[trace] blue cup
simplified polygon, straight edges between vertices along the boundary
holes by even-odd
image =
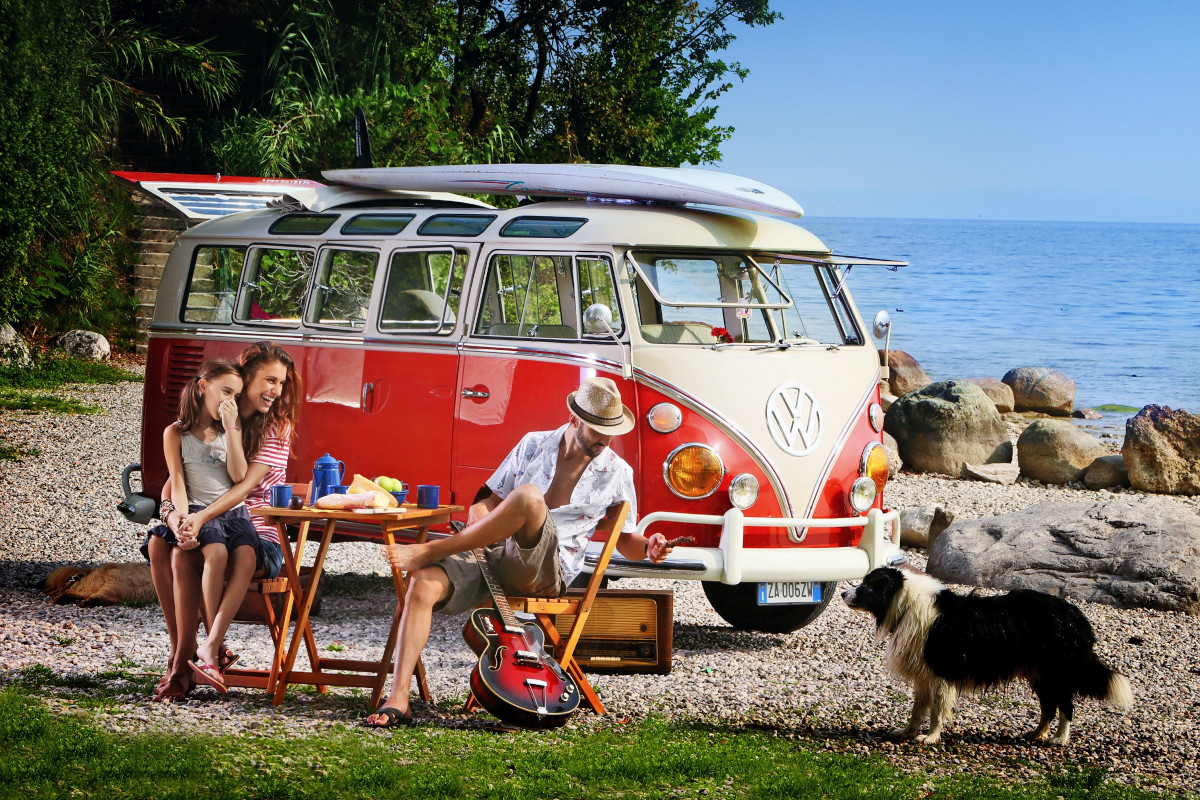
[[[349,485],[336,484],[329,487],[329,492],[335,494],[344,494],[348,493]]]
[[[293,490],[291,484],[278,484],[270,487],[270,506],[276,508],[288,508],[292,498]]]
[[[419,508],[430,509],[437,508],[439,504],[440,487],[437,485],[417,485],[417,505]]]

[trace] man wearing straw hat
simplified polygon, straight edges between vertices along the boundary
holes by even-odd
[[[364,720],[369,727],[388,727],[410,721],[409,697],[412,675],[430,632],[433,611],[451,615],[466,612],[490,595],[471,550],[488,547],[487,561],[507,594],[557,597],[581,571],[588,540],[610,505],[625,500],[632,505],[616,547],[624,557],[662,562],[670,551],[661,533],[646,537],[636,532],[636,504],[632,468],[609,448],[613,439],[634,429],[634,414],[623,404],[615,382],[607,378],[586,378],[567,398],[569,421],[557,430],[527,433],[485,484],[486,495],[470,508],[467,527],[454,535],[417,545],[397,545],[382,548],[388,563],[410,573],[390,692],[379,710]]]

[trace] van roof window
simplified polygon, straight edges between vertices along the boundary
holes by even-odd
[[[542,217],[536,216],[521,216],[513,219],[504,225],[500,232],[501,237],[562,238],[569,237],[582,227],[588,220],[583,218]]]
[[[360,214],[348,221],[341,229],[341,233],[345,235],[391,235],[400,233],[415,216],[412,214]]]
[[[287,214],[271,224],[269,231],[271,234],[284,235],[318,235],[324,233],[340,216],[336,214],[298,214]]]
[[[418,233],[424,236],[457,236],[466,237],[477,236],[485,230],[497,216],[493,215],[440,214],[431,216],[421,224]]]

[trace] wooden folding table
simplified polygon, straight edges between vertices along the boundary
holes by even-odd
[[[403,608],[407,582],[402,572],[393,567],[392,574],[398,601],[380,661],[341,659],[322,656],[317,649],[310,622],[310,612],[323,570],[324,561],[339,522],[360,523],[349,540],[396,544],[399,533],[403,544],[425,542],[431,526],[447,524],[453,514],[464,510],[462,506],[443,505],[433,509],[424,509],[406,504],[382,512],[358,513],[351,510],[262,508],[259,513],[279,528],[284,559],[283,574],[288,584],[282,616],[282,631],[285,639],[292,613],[296,608],[296,623],[284,655],[282,646],[278,648],[271,671],[232,669],[226,673],[226,684],[234,686],[266,687],[276,706],[282,702],[289,684],[314,684],[321,690],[330,685],[372,688],[369,708],[377,707],[390,672]],[[318,543],[307,591],[300,579],[300,566],[312,523],[321,523]],[[307,641],[311,671],[294,671],[294,665],[302,641]],[[418,662],[417,676],[422,699],[431,700],[423,664]],[[286,529],[288,525],[298,525],[299,531],[293,550]]]

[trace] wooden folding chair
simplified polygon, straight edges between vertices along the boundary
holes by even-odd
[[[555,598],[543,598],[510,596],[508,599],[513,611],[533,614],[542,629],[557,661],[575,681],[586,704],[597,714],[606,714],[606,709],[574,657],[575,650],[586,623],[630,508],[626,500],[609,507],[592,537],[605,533],[607,537],[591,577],[583,593]],[[554,623],[553,615],[574,615],[574,620],[566,637],[562,637]],[[481,707],[473,695],[468,699],[466,709],[471,710]]]

